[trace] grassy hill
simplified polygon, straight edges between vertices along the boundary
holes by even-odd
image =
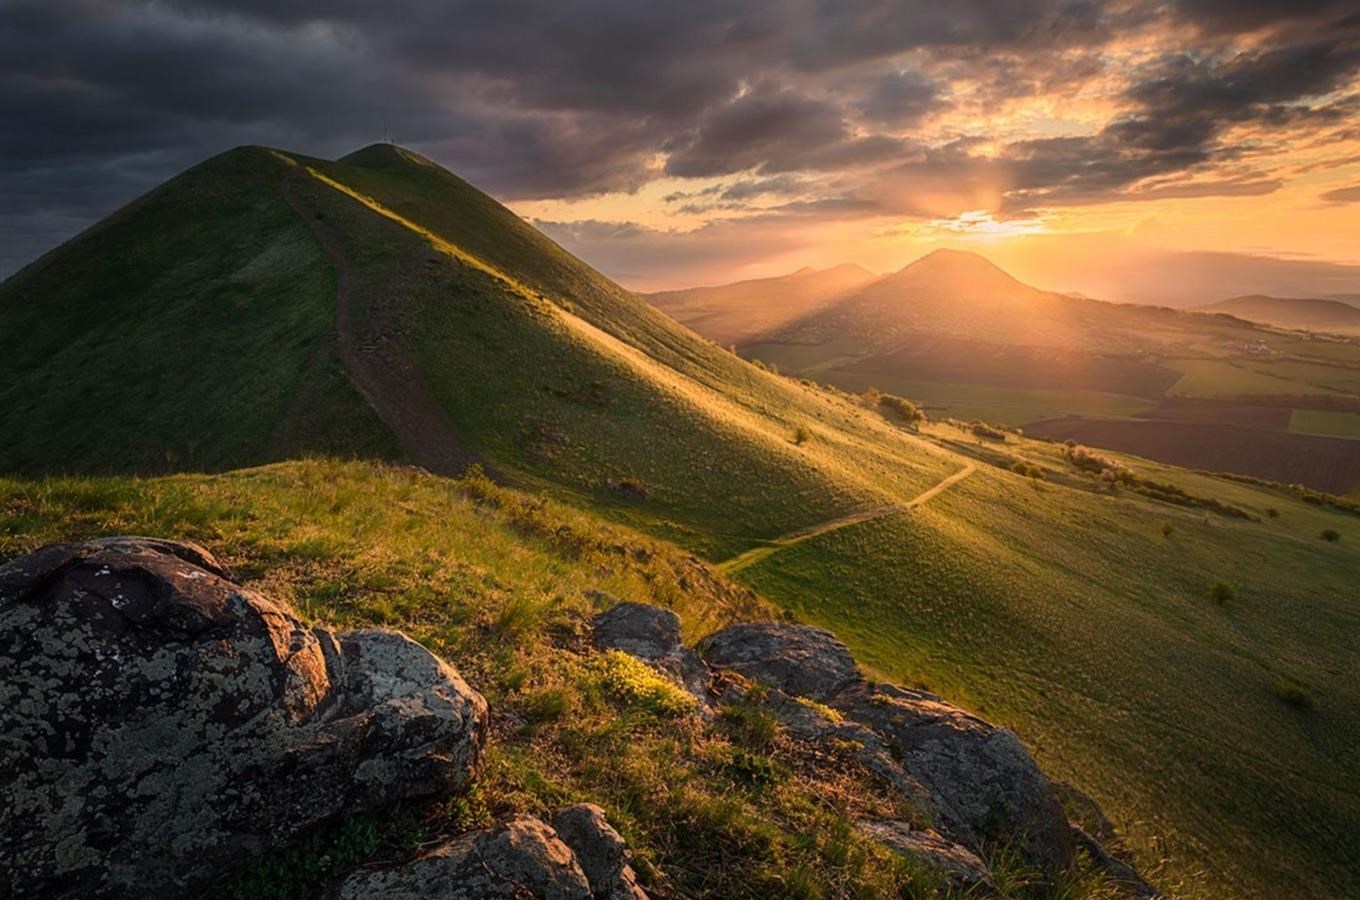
[[[1302,320],[1255,314],[1259,301],[1271,307],[1312,302],[1246,298],[1189,312],[1112,303],[1039,290],[1022,283],[977,254],[940,249],[887,276],[830,299],[804,315],[765,327],[772,297],[743,283],[693,292],[693,296],[722,296],[722,335],[741,334],[737,352],[789,373],[809,376],[854,392],[874,387],[923,401],[935,415],[1024,426],[1046,437],[1075,439],[1201,468],[1218,468],[1345,493],[1360,491],[1360,454],[1341,440],[1360,433],[1360,342],[1342,337],[1282,331],[1247,319],[1300,328]],[[716,338],[715,321],[697,302],[671,303],[666,310],[700,332]],[[1358,314],[1345,304],[1323,301],[1332,317],[1321,330],[1344,331],[1337,324]],[[1319,452],[1338,461],[1319,469],[1308,461]],[[1234,451],[1218,452],[1225,440]]]
[[[648,302],[669,316],[725,346],[754,339],[797,321],[848,296],[857,289],[877,280],[877,276],[856,265],[842,265],[822,270],[806,268],[785,276],[749,280],[727,285],[660,292],[644,295]]]
[[[1282,298],[1263,295],[1245,295],[1208,304],[1197,308],[1201,312],[1229,314],[1247,320],[1287,328],[1344,333],[1355,333],[1360,330],[1360,309],[1341,300],[1298,298]]]
[[[598,586],[683,607],[691,632],[730,608],[787,609],[835,628],[862,657],[896,680],[924,682],[1018,729],[1047,768],[1100,798],[1144,860],[1167,859],[1166,885],[1178,896],[1352,896],[1357,879],[1360,776],[1351,749],[1360,730],[1353,644],[1357,615],[1348,586],[1360,564],[1360,518],[1317,497],[1126,459],[1127,477],[1091,472],[1058,445],[943,424],[913,430],[886,405],[756,367],[685,329],[578,261],[477,189],[407,150],[379,145],[334,162],[252,147],[228,153],[184,174],[0,285],[0,469],[19,473],[0,496],[0,547],[12,554],[58,536],[135,530],[202,539],[248,568],[284,560],[294,598],[316,616],[400,623],[436,646],[493,657],[478,673],[511,696],[519,665],[535,690],[555,687],[545,651],[556,609]],[[213,472],[315,454],[413,461],[439,474],[479,459],[510,489],[485,487],[516,512],[508,532],[454,481],[364,464],[300,463],[214,475],[135,477],[166,470]],[[1008,287],[1003,275],[985,274],[1019,308],[1047,304],[1035,327],[1094,329],[1092,303]],[[580,565],[544,561],[533,549],[559,532],[540,494],[567,524],[585,510],[607,536],[587,546]],[[619,575],[608,554],[641,541],[667,568]],[[1232,320],[1196,317],[1210,324],[1193,339],[1213,345],[1256,330]],[[724,565],[759,596],[683,562],[687,553]],[[542,793],[558,782],[512,767],[507,784]],[[927,265],[971,274],[975,260],[944,257]],[[932,301],[941,322],[957,311],[956,291]],[[477,644],[533,621],[522,642]],[[54,478],[54,473],[118,472],[121,478]],[[1152,321],[1177,324],[1185,315],[1158,311]],[[1149,340],[1180,341],[1170,324]]]

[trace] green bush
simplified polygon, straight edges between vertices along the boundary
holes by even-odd
[[[1278,679],[1272,686],[1272,692],[1274,696],[1286,705],[1296,709],[1306,710],[1314,708],[1315,701],[1305,685],[1286,679]]]
[[[676,717],[693,711],[696,705],[693,697],[657,673],[645,663],[622,651],[611,650],[598,657],[596,663],[600,681],[606,692],[625,704],[641,708],[663,717]]]
[[[1321,539],[1328,542],[1335,542],[1339,541],[1341,536],[1339,532],[1334,529],[1329,528],[1322,531],[1320,535]]]
[[[1006,442],[1006,435],[1005,431],[998,427],[982,421],[976,421],[971,423],[970,430],[974,435],[987,440],[1002,442]]]
[[[1213,583],[1209,589],[1209,595],[1219,606],[1224,606],[1232,602],[1236,599],[1236,593],[1233,587],[1229,584],[1221,580]]]
[[[923,410],[914,402],[902,397],[890,394],[878,394],[877,405],[887,409],[895,414],[908,424],[915,425],[925,421],[926,416]]]
[[[802,445],[808,442],[812,436],[810,430],[803,426],[798,426],[794,431],[792,441],[797,445]]]

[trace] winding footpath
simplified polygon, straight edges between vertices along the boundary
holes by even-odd
[[[925,504],[953,485],[966,478],[976,471],[976,464],[970,460],[965,462],[962,468],[904,504],[893,504],[860,511],[788,533],[721,563],[716,566],[719,571],[731,575],[764,560],[783,549],[846,527],[913,510]]]

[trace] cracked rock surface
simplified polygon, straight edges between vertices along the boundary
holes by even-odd
[[[431,852],[403,865],[354,873],[343,881],[336,892],[337,900],[487,900],[491,898],[533,898],[537,900],[647,900],[629,865],[630,856],[622,839],[606,821],[602,809],[591,804],[580,804],[557,811],[552,826],[532,816],[516,816],[496,827],[469,832],[449,840]]]
[[[185,894],[250,855],[281,845],[327,819],[371,810],[399,800],[463,791],[478,774],[488,718],[485,701],[448,665],[403,635],[378,629],[338,633],[305,625],[284,607],[233,582],[209,552],[192,544],[128,537],[50,546],[0,567],[0,770],[0,874],[13,897],[75,893],[88,896]]]

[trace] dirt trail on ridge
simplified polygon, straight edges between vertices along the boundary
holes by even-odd
[[[423,255],[403,259],[384,288],[368,329],[360,333],[355,323],[349,266],[338,237],[329,224],[305,204],[296,189],[300,175],[286,179],[281,189],[288,205],[303,219],[332,263],[337,279],[337,307],[336,322],[340,359],[351,381],[382,420],[396,436],[409,461],[438,474],[457,475],[481,459],[459,439],[454,424],[434,396],[418,367],[394,337],[402,283]]]

